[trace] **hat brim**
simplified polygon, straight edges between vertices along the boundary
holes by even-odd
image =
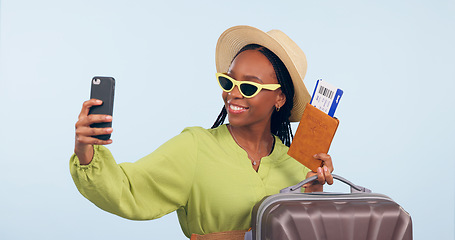
[[[282,32],[278,30],[273,30],[266,32],[250,26],[236,26],[225,30],[218,40],[216,50],[216,65],[217,71],[223,73],[227,72],[232,61],[236,54],[245,46],[249,44],[258,44],[267,48],[277,55],[285,65],[292,79],[294,87],[294,101],[289,120],[292,122],[299,122],[307,103],[312,99],[303,81],[307,68],[307,63],[305,54],[292,39]]]

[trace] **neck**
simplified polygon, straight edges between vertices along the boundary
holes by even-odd
[[[243,127],[239,127],[228,125],[228,128],[230,132],[237,144],[247,152],[251,160],[260,160],[261,158],[269,155],[273,147],[274,139],[273,135],[271,134],[270,125],[265,128]]]

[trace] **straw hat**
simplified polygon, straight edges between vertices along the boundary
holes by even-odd
[[[266,32],[250,26],[235,26],[224,31],[218,40],[216,48],[216,65],[217,71],[223,73],[227,72],[234,57],[240,49],[249,44],[259,44],[269,49],[279,57],[285,65],[290,74],[293,82],[295,94],[293,107],[291,111],[290,122],[299,122],[307,103],[310,101],[311,97],[303,81],[307,68],[307,63],[305,54],[298,46],[295,42],[290,39],[286,34],[278,30],[273,30]]]

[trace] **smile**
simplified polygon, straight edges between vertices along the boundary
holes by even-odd
[[[243,107],[236,105],[229,104],[229,111],[233,113],[240,113],[245,111],[249,108]]]

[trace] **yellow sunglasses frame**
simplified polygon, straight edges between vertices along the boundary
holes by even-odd
[[[216,73],[216,75],[217,81],[222,90],[226,92],[229,92],[233,90],[235,86],[237,86],[241,95],[245,97],[246,98],[251,98],[255,96],[263,89],[274,91],[282,86],[279,84],[260,84],[255,82],[247,81],[238,81],[229,76],[225,73]],[[249,84],[254,86],[258,89],[254,94],[250,96],[246,96],[242,91],[240,87],[241,84]],[[233,82],[232,88],[229,90],[225,90],[221,85],[219,79],[219,77],[223,77]]]

